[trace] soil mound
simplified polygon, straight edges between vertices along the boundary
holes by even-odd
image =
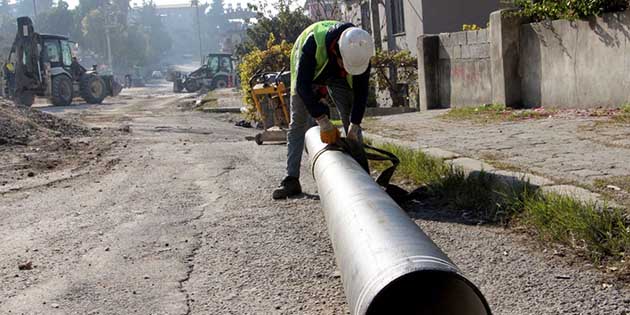
[[[41,111],[27,107],[15,106],[7,100],[0,100],[0,145],[27,145],[32,142],[43,141],[55,137],[65,137],[84,136],[89,134],[89,130],[82,126],[73,123],[69,121]]]

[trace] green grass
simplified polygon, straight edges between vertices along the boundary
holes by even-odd
[[[401,161],[393,180],[408,180],[417,185],[426,187],[427,194],[425,202],[434,206],[469,212],[475,217],[488,222],[523,225],[536,233],[541,240],[558,242],[572,248],[577,252],[595,261],[606,260],[622,261],[625,253],[630,253],[630,223],[624,217],[624,211],[616,209],[608,210],[593,204],[586,204],[569,197],[552,194],[543,193],[527,184],[507,185],[491,175],[483,172],[467,176],[461,170],[429,156],[420,151],[389,143],[376,145],[398,156]],[[371,169],[382,171],[389,165],[383,162],[371,162]]]
[[[607,260],[619,261],[624,259],[625,253],[630,253],[630,228],[622,210],[618,209],[603,209],[592,203],[583,203],[572,198],[555,194],[538,194],[524,198],[522,206],[523,210],[521,215],[524,223],[535,228],[538,234],[543,241],[551,240],[566,245],[596,261]]]
[[[614,122],[618,123],[625,124],[630,124],[630,104],[625,104],[620,107],[620,112],[612,117]]]
[[[516,110],[508,108],[504,105],[494,104],[489,104],[476,107],[471,107],[453,108],[440,117],[447,120],[467,120],[479,123],[492,123],[508,121],[515,121],[533,119],[541,119],[549,117],[549,115],[554,113],[553,111],[537,110],[533,110],[529,109],[525,110]]]
[[[395,179],[400,180],[409,180],[414,183],[426,183],[435,181],[447,175],[450,171],[450,167],[438,159],[429,156],[418,150],[414,150],[409,148],[389,143],[378,144],[379,148],[390,152],[397,156],[401,162],[398,167],[395,175]],[[373,162],[371,167],[379,171],[386,169],[390,165],[386,162]],[[371,143],[371,140],[365,141]]]

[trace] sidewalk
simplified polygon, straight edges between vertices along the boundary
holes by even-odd
[[[478,124],[465,120],[450,121],[440,118],[448,110],[433,110],[429,111],[365,119],[364,128],[368,134],[382,137],[381,141],[387,141],[422,149],[427,153],[472,169],[501,170],[538,175],[530,177],[532,182],[549,190],[564,192],[585,200],[611,199],[616,203],[630,207],[630,124],[618,124],[606,123],[607,117],[591,117],[579,111],[564,112],[545,119]]]

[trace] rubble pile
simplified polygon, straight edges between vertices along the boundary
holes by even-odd
[[[8,101],[0,99],[0,145],[27,145],[36,141],[46,141],[47,139],[61,137],[70,137],[86,135],[90,132],[87,128],[77,125],[67,120],[56,117],[50,114],[33,109],[29,107],[19,107],[14,105]]]

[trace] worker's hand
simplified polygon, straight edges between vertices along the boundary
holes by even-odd
[[[363,141],[362,136],[362,130],[360,125],[351,123],[349,127],[347,135],[347,139],[360,143],[364,142]]]
[[[320,127],[320,133],[321,141],[328,144],[333,144],[337,142],[340,138],[340,133],[338,129],[334,127],[327,116],[323,115],[322,117],[316,119],[318,124]]]

